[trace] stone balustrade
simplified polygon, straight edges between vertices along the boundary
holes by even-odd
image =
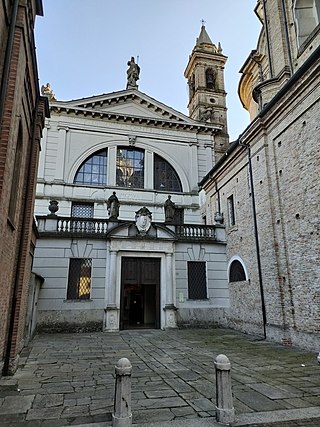
[[[55,215],[50,215],[46,216],[37,216],[37,225],[40,235],[49,235],[79,237],[84,237],[90,235],[90,237],[99,238],[105,237],[110,229],[122,224],[131,222],[134,223],[133,221],[125,221],[121,220],[113,221],[109,219],[93,218],[67,217],[63,217]],[[220,225],[185,224],[184,224],[180,225],[171,225],[170,230],[174,232],[176,240],[189,241],[207,241],[224,240],[224,227]],[[165,225],[161,223],[152,223],[155,227],[159,226],[164,227]],[[220,227],[223,231],[222,238],[219,237]]]
[[[178,238],[179,239],[190,239],[190,238],[199,240],[215,240],[216,237],[215,232],[215,226],[211,225],[204,225],[188,224],[185,224],[181,225],[176,225],[175,227],[175,231]]]

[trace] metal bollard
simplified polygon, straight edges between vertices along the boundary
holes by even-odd
[[[114,408],[114,412],[112,415],[112,427],[130,427],[132,424],[131,401],[131,380],[132,366],[130,362],[127,358],[121,358],[117,363],[115,367],[116,379],[115,387]]]
[[[214,364],[215,364],[216,378],[216,413],[217,421],[223,424],[231,424],[234,420],[234,413],[233,400],[231,386],[231,364],[227,356],[221,354],[216,357]]]

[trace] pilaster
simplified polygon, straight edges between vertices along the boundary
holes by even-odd
[[[176,328],[177,324],[176,313],[177,309],[174,304],[174,300],[173,296],[174,294],[173,269],[173,257],[172,253],[166,253],[166,304],[164,308],[165,314],[165,328]]]
[[[153,154],[151,151],[147,150],[145,152],[144,172],[144,176],[145,188],[153,190],[154,184],[153,186],[154,181],[154,177],[153,158]]]
[[[108,185],[113,186],[117,185],[116,184],[116,168],[113,166],[116,165],[117,148],[115,147],[109,147],[108,150],[108,156],[107,181]]]
[[[58,126],[58,134],[57,153],[56,162],[55,177],[54,181],[59,182],[64,182],[64,173],[65,157],[66,145],[67,137],[69,130],[69,128],[64,126]]]
[[[104,330],[111,332],[119,330],[120,316],[120,311],[118,306],[116,302],[116,274],[117,252],[115,251],[110,251],[107,260],[107,272],[106,276],[108,280],[106,284],[106,297],[105,320],[105,325]]]

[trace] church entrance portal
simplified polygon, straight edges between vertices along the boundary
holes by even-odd
[[[121,298],[120,329],[147,328],[160,328],[160,258],[144,258],[122,257],[121,274]]]

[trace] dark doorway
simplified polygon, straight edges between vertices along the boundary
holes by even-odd
[[[122,257],[121,274],[121,301],[120,324],[120,329],[149,328],[160,328],[160,258],[144,258]]]

